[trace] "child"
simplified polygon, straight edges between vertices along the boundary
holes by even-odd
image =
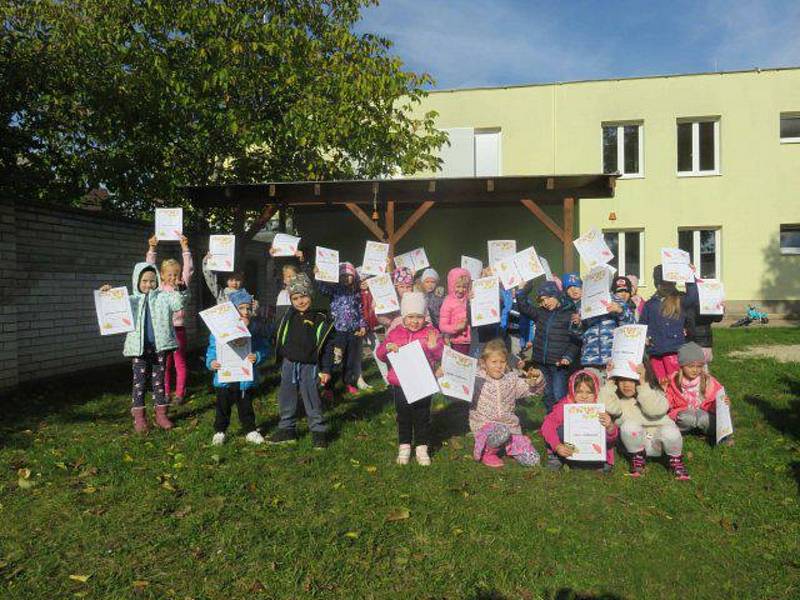
[[[230,423],[232,407],[236,403],[239,420],[243,430],[247,432],[246,441],[255,444],[262,444],[265,440],[256,428],[253,406],[253,396],[259,382],[259,376],[256,367],[265,361],[269,351],[266,341],[251,321],[253,310],[253,297],[246,291],[240,289],[230,295],[229,300],[237,307],[242,321],[248,328],[251,334],[251,351],[246,358],[253,366],[253,380],[233,383],[220,383],[218,372],[222,365],[217,359],[217,342],[214,335],[210,334],[206,357],[206,367],[214,372],[213,385],[216,390],[216,412],[214,424],[215,433],[212,439],[212,445],[222,445],[226,438],[226,432]],[[229,343],[235,345],[242,340],[235,340]]]
[[[698,430],[715,441],[716,437],[716,425],[715,416],[717,395],[725,390],[715,378],[704,371],[705,361],[704,349],[693,341],[680,347],[678,354],[680,369],[670,378],[666,391],[666,396],[670,406],[669,415],[675,422],[682,433]],[[733,445],[733,436],[729,435],[720,442],[726,445]],[[727,405],[731,403],[726,394],[723,399]]]
[[[646,381],[646,371],[644,365],[638,365],[638,379],[616,377],[610,378],[600,393],[599,401],[605,405],[606,410],[615,420],[620,429],[620,436],[624,447],[631,456],[631,469],[629,474],[634,478],[644,475],[646,456],[659,456],[663,453],[669,457],[669,466],[676,480],[686,480],[690,479],[682,458],[682,438],[680,430],[668,415],[669,405],[662,391]],[[614,366],[609,363],[609,372]]]
[[[441,359],[443,351],[443,341],[438,331],[424,319],[426,310],[424,295],[419,292],[408,292],[403,295],[401,302],[402,324],[394,328],[376,350],[376,354],[379,360],[387,363],[389,353],[398,351],[401,347],[418,340],[432,369]],[[409,404],[406,399],[394,369],[390,368],[388,374],[397,413],[399,447],[396,462],[401,465],[409,464],[412,440],[416,442],[416,460],[419,465],[428,466],[431,462],[428,452],[428,446],[430,442],[430,420],[431,396]]]
[[[449,271],[447,278],[447,295],[442,304],[440,315],[440,331],[446,335],[450,346],[455,350],[464,354],[469,354],[471,335],[469,320],[468,304],[471,285],[471,278],[469,272],[462,268],[454,268]]]
[[[206,254],[203,259],[202,264],[202,271],[206,285],[218,304],[220,304],[228,301],[231,294],[244,287],[244,276],[243,272],[238,270],[223,274],[225,279],[226,285],[224,288],[220,288],[217,272],[209,270],[208,263],[211,254]]]
[[[575,328],[580,328],[580,313],[582,294],[582,280],[578,273],[574,272],[566,273],[561,276],[561,287],[564,297],[563,303],[564,309],[572,312],[572,323]]]
[[[536,330],[533,346],[532,359],[539,365],[546,378],[547,385],[543,399],[547,413],[551,412],[556,402],[567,394],[567,382],[569,367],[578,355],[578,348],[575,337],[571,329],[573,310],[570,306],[564,307],[561,303],[561,295],[555,283],[546,280],[538,290],[539,306],[533,306],[528,295],[524,290],[517,295],[520,312],[528,316],[534,323]]]
[[[288,291],[292,305],[283,317],[277,329],[276,358],[281,360],[281,378],[278,400],[280,419],[277,430],[268,441],[274,444],[296,442],[296,419],[298,393],[302,398],[314,449],[323,449],[327,447],[326,433],[327,429],[322,412],[322,405],[316,379],[324,386],[329,382],[332,363],[333,346],[330,339],[333,326],[324,313],[311,310],[313,286],[309,278],[301,272],[289,282]]]
[[[413,273],[405,267],[395,269],[392,273],[392,281],[398,297],[398,301],[402,301],[402,297],[408,292],[413,291],[414,280]],[[382,314],[377,316],[378,321],[384,328],[387,334],[397,326],[402,324],[402,317],[399,310],[394,312]]]
[[[169,400],[173,389],[172,374],[173,365],[176,375],[174,405],[181,405],[185,402],[186,392],[186,382],[188,373],[186,352],[187,348],[187,336],[184,324],[185,310],[180,310],[173,313],[172,321],[178,346],[176,350],[167,354],[164,379],[165,395]],[[189,246],[187,237],[182,235],[180,242],[182,253],[183,266],[177,261],[173,259],[167,259],[161,262],[160,273],[162,284],[161,291],[176,291],[178,286],[189,288],[193,272],[193,261]],[[149,247],[144,261],[153,264],[157,264],[157,255],[156,251],[158,240],[156,236],[152,236],[149,240]]]
[[[627,303],[625,298],[617,293],[619,286],[615,284],[612,289],[611,303],[607,307],[608,313],[581,321],[576,331],[581,337],[582,341],[581,350],[581,363],[584,368],[590,367],[604,372],[606,365],[611,359],[614,329],[622,325],[631,324],[635,322],[634,314],[631,308]]]
[[[189,294],[186,290],[166,292],[159,289],[160,279],[154,263],[140,262],[135,265],[132,276],[131,308],[133,312],[135,329],[127,334],[124,344],[123,355],[132,358],[133,381],[131,414],[134,420],[134,428],[137,433],[147,432],[148,428],[145,412],[145,387],[148,371],[150,372],[155,410],[155,422],[158,427],[168,430],[173,426],[167,415],[168,406],[164,390],[164,371],[167,353],[178,347],[172,323],[173,314],[185,308]],[[112,287],[106,283],[100,290],[107,291]]]
[[[338,284],[317,281],[318,288],[322,293],[330,298],[330,312],[333,317],[335,330],[334,349],[334,365],[340,365],[347,393],[354,394],[359,392],[356,386],[361,370],[361,348],[360,339],[366,334],[366,323],[363,314],[360,285],[355,267],[350,262],[342,262],[340,266],[340,279]],[[319,271],[315,266],[315,273]]]
[[[564,411],[565,405],[574,403],[585,404],[592,404],[597,403],[600,390],[600,377],[592,370],[583,369],[575,372],[568,381],[569,394],[556,404],[551,412],[545,418],[539,431],[547,445],[547,466],[549,470],[560,470],[564,462],[572,456],[573,450],[563,442],[564,438]],[[600,422],[606,430],[606,459],[601,469],[603,473],[608,473],[612,470],[614,463],[614,445],[617,441],[619,434],[619,429],[608,413],[604,412],[599,417]]]
[[[708,373],[708,365],[713,361],[713,336],[712,325],[713,323],[722,321],[724,315],[706,315],[700,314],[700,305],[698,288],[696,282],[686,283],[686,293],[689,301],[690,311],[689,318],[693,324],[692,331],[692,341],[696,342],[703,350],[705,358],[705,365],[704,370]]]
[[[638,277],[634,275],[626,275],[631,284],[631,296],[630,300],[636,308],[636,317],[638,322],[644,308],[645,300],[638,294],[639,282]]]
[[[631,313],[634,322],[638,321],[637,307],[632,299],[633,291],[633,285],[627,276],[618,276],[613,280],[611,290],[612,294],[618,298],[619,303],[627,306]]]
[[[438,287],[439,281],[439,275],[433,268],[428,268],[423,271],[420,281],[421,290],[425,296],[428,313],[432,325],[438,329],[439,325],[441,308],[444,300],[444,296],[440,287]]]
[[[501,449],[523,466],[536,466],[539,462],[539,456],[528,437],[523,435],[519,419],[514,412],[517,401],[530,395],[540,393],[544,387],[544,378],[539,370],[531,369],[527,382],[508,369],[509,354],[504,340],[496,339],[485,344],[481,356],[473,403],[469,413],[469,426],[475,437],[474,458],[489,467],[498,468],[505,465],[499,455]]]

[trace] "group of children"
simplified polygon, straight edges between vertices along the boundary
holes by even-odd
[[[217,303],[232,302],[251,335],[251,352],[246,359],[258,368],[274,350],[280,372],[278,429],[266,440],[257,429],[252,402],[260,381],[255,367],[253,381],[225,384],[218,379],[217,341],[210,335],[205,364],[214,374],[216,413],[212,445],[224,443],[234,404],[249,443],[288,443],[296,441],[298,401],[302,400],[314,449],[328,446],[323,401],[331,398],[336,376],[349,394],[368,387],[362,376],[363,345],[371,345],[375,358],[384,365],[397,416],[399,465],[409,464],[413,452],[419,465],[430,465],[431,396],[409,404],[388,355],[418,340],[432,371],[439,377],[444,346],[479,359],[468,424],[474,436],[474,459],[491,468],[503,467],[503,454],[526,466],[538,465],[541,459],[515,413],[517,402],[541,393],[546,414],[540,430],[546,450],[545,466],[556,471],[569,462],[575,450],[564,437],[565,404],[601,403],[605,408],[598,418],[606,433],[607,456],[596,468],[606,473],[613,468],[616,446],[630,457],[630,476],[642,476],[647,458],[665,455],[675,479],[689,479],[682,455],[682,435],[695,431],[714,437],[716,399],[729,401],[718,381],[707,371],[712,355],[711,322],[720,318],[700,315],[697,287],[687,284],[685,293],[663,278],[660,265],[653,270],[655,293],[647,302],[639,296],[635,277],[614,277],[607,314],[581,320],[582,281],[576,272],[500,292],[500,323],[475,327],[470,324],[471,276],[465,268],[450,269],[444,290],[434,269],[425,269],[418,278],[406,268],[390,269],[401,308],[395,313],[376,315],[367,281],[370,276],[346,262],[341,264],[339,283],[312,282],[313,273],[300,251],[282,270],[283,287],[269,328],[256,318],[257,303],[245,288],[242,272],[215,273],[203,259],[203,277]],[[187,238],[181,238],[183,264],[169,258],[156,267],[158,239],[152,237],[145,261],[134,266],[132,303],[136,328],[126,336],[124,354],[133,360],[132,413],[136,432],[147,431],[144,398],[148,374],[152,382],[156,426],[170,429],[168,403],[181,404],[186,396],[186,336],[184,321],[193,267]],[[647,326],[647,355],[634,378],[610,376],[614,328],[638,322]],[[328,313],[313,308],[315,291],[329,299]],[[171,372],[177,371],[173,388]]]

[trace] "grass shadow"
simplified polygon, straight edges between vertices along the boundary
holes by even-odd
[[[441,447],[443,442],[455,437],[459,437],[464,435],[470,431],[469,422],[470,403],[457,400],[451,400],[442,408],[432,412],[431,419],[431,429],[432,437],[431,441],[432,449],[437,449]]]
[[[561,588],[551,594],[545,597],[554,600],[624,600],[624,597],[613,593],[603,592],[598,594],[578,592],[571,588]]]

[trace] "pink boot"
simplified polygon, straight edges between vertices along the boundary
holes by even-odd
[[[359,393],[359,391],[357,387],[351,385],[347,385],[346,390],[348,394],[354,395]]]
[[[495,468],[499,468],[504,466],[504,461],[498,456],[499,448],[493,448],[487,445],[484,449],[483,455],[481,461],[485,465],[489,467]]]
[[[134,419],[134,428],[136,433],[144,433],[148,431],[148,424],[146,418],[145,411],[145,407],[131,407],[131,413]]]
[[[167,415],[168,405],[155,405],[155,422],[157,426],[163,429],[168,430],[172,428],[173,424],[169,419]]]

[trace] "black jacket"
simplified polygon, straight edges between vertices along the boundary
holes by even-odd
[[[576,337],[572,332],[570,327],[573,311],[568,307],[562,305],[552,311],[533,305],[529,296],[522,293],[517,296],[519,311],[530,318],[536,326],[532,352],[532,358],[534,362],[546,365],[554,365],[564,357],[574,363],[577,358],[580,346]]]
[[[330,334],[333,329],[333,324],[324,312],[310,310],[302,315],[293,307],[289,307],[279,324],[276,335],[276,359],[283,358],[304,364],[318,364],[321,372],[330,373],[333,361],[333,338]]]

